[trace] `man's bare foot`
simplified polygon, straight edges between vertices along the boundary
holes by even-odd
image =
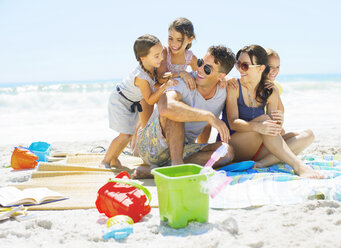
[[[171,163],[172,167],[174,165],[179,165],[184,164],[184,161],[182,160],[172,160]]]
[[[302,177],[316,179],[321,179],[325,176],[317,171],[316,171],[312,168],[310,166],[306,165],[307,166],[300,166],[298,170],[299,171],[295,171],[297,175],[301,176]]]
[[[151,168],[148,166],[139,166],[139,168],[138,166],[132,174],[131,173],[131,178],[134,179],[143,179],[154,178],[154,177],[151,173]]]

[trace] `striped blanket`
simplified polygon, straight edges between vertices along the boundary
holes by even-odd
[[[308,155],[303,157],[303,161],[308,165],[324,174],[325,179],[320,180],[303,178],[295,175],[292,169],[287,164],[281,163],[265,168],[254,169],[250,169],[239,172],[227,172],[226,174],[232,177],[232,182],[221,191],[215,198],[210,200],[210,207],[219,209],[232,208],[241,208],[253,206],[268,205],[268,204],[279,205],[299,203],[311,199],[317,199],[341,200],[337,196],[341,196],[341,166],[341,159],[339,155],[318,156]]]

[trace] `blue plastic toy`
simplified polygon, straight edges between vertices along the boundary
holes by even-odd
[[[234,163],[223,167],[217,170],[220,171],[222,170],[228,172],[233,172],[246,170],[252,168],[252,166],[256,163],[253,161],[244,161],[242,162]]]
[[[35,142],[30,145],[28,149],[38,156],[38,162],[47,162],[48,160],[48,156],[50,155],[51,145],[45,142],[38,141],[40,142]]]
[[[128,224],[129,225],[121,225],[110,228],[108,232],[107,232],[103,235],[103,239],[106,240],[110,238],[114,238],[116,240],[126,239],[132,232],[133,234],[133,226]]]

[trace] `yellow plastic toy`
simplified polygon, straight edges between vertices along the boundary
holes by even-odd
[[[132,225],[134,224],[134,222],[132,218],[126,215],[117,215],[113,217],[112,217],[107,220],[107,227],[111,227],[116,224],[125,223]]]

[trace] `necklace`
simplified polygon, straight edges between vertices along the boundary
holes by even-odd
[[[251,107],[255,107],[255,98],[252,102],[251,97],[251,95],[247,86],[243,85],[247,90],[247,92],[249,100]]]

